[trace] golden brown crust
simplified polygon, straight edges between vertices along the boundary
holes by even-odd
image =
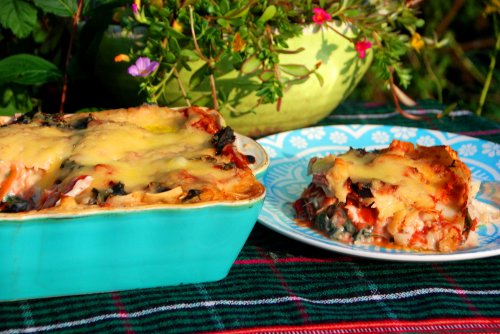
[[[387,148],[373,152],[352,149],[344,154],[317,159],[312,163],[313,182],[295,205],[299,218],[313,222],[318,213],[329,211],[320,204],[313,208],[307,207],[315,196],[330,205],[342,207],[356,231],[347,236],[342,237],[350,242],[355,242],[360,232],[371,237],[362,238],[362,242],[376,243],[381,245],[401,247],[416,250],[446,252],[454,251],[462,245],[474,223],[467,221],[467,209],[471,177],[469,169],[459,158],[457,153],[448,146],[425,147],[395,140]],[[328,224],[332,224],[332,218],[327,217]],[[328,166],[322,169],[316,166]],[[314,182],[322,179],[322,183]]]
[[[234,136],[225,126],[224,120],[216,111],[204,108],[194,107],[175,109],[153,106],[144,106],[135,108],[66,115],[50,115],[38,114],[32,119],[15,120],[0,129],[0,177],[1,207],[4,212],[41,210],[45,213],[99,208],[114,208],[161,204],[187,204],[223,201],[235,201],[256,198],[264,193],[264,188],[255,178],[244,155],[239,152],[234,145]],[[12,149],[11,141],[18,143],[15,150]],[[224,132],[225,136],[216,137],[219,132]],[[47,148],[42,155],[38,153]]]

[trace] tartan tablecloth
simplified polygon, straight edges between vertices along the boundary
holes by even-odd
[[[226,279],[210,283],[87,295],[0,303],[0,333],[100,332],[113,333],[192,333],[196,332],[263,333],[295,332],[312,333],[469,332],[500,332],[500,257],[454,262],[430,263],[408,263],[371,260],[353,257],[312,247],[273,232],[257,223]],[[460,133],[500,144],[500,124],[477,117],[468,111],[455,110],[445,117],[436,117],[444,108],[433,102],[423,102],[410,113],[427,116],[423,121],[412,121],[397,115],[391,106],[349,103],[345,103],[319,124],[380,124],[410,126]]]

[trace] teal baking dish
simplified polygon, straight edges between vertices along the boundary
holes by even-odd
[[[220,280],[226,276],[254,226],[263,204],[265,193],[257,198],[242,201],[177,205],[159,205],[154,207],[93,212],[68,216],[60,215],[34,216],[24,219],[0,221],[0,301],[72,295],[205,282]],[[236,143],[241,152],[255,156],[256,160],[252,167],[258,179],[262,180],[269,163],[265,150],[256,142],[238,134]]]

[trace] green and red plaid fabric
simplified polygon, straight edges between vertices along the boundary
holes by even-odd
[[[219,282],[78,296],[0,303],[0,333],[49,333],[53,332],[90,333],[189,333],[212,332],[241,333],[386,333],[402,332],[423,333],[455,333],[500,332],[500,257],[458,262],[428,263],[411,263],[367,260],[318,249],[290,239],[257,224],[226,278]],[[435,118],[443,107],[431,101],[410,112],[430,116],[426,121],[410,121],[393,112],[392,107],[361,104],[344,104],[320,124],[383,124],[421,127],[465,134],[500,143],[500,125],[477,117],[467,111],[455,111],[445,118]]]

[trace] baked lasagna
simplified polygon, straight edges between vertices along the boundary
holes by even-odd
[[[448,146],[415,146],[411,143],[394,140],[387,148],[370,152],[363,149],[351,149],[345,153],[310,159],[308,170],[313,180],[293,204],[298,219],[325,234],[330,238],[347,243],[377,245],[422,251],[449,252],[457,250],[467,239],[470,231],[474,229],[476,221],[471,218],[467,210],[471,195],[471,174],[468,168],[459,158],[456,152]]]
[[[251,199],[264,193],[264,187],[256,179],[250,168],[252,157],[240,153],[235,146],[235,136],[230,127],[226,127],[222,118],[216,111],[197,107],[174,109],[151,106],[134,108],[62,115],[37,113],[24,115],[10,119],[0,127],[0,210],[5,213],[30,212],[64,212],[100,208],[130,207],[160,204],[180,204]]]

